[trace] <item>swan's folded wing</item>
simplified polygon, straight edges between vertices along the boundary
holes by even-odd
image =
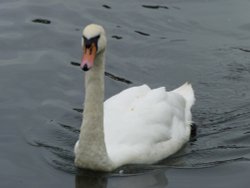
[[[106,101],[104,111],[104,126],[107,144],[119,143],[122,144],[124,143],[133,145],[142,143],[145,144],[150,144],[165,141],[172,137],[173,118],[181,119],[183,122],[185,119],[184,110],[185,106],[185,102],[181,96],[171,93],[166,92],[164,87],[152,90],[146,86],[141,86],[139,87],[131,88],[122,92]]]
[[[172,144],[176,138],[186,137],[185,118],[185,101],[183,97],[173,92],[166,92],[164,87],[156,89],[150,90],[147,89],[142,95],[136,95],[135,88],[130,91],[126,90],[116,96],[113,97],[106,102],[104,110],[104,118],[105,140],[108,152],[111,158],[118,162],[130,160],[136,161],[137,155],[151,155],[155,160],[160,159],[161,156],[167,156],[167,154],[171,154],[182,144],[177,144],[178,142],[183,143],[183,140],[179,139]],[[140,156],[140,161],[147,163],[147,156],[144,162]],[[126,98],[126,95],[134,97]],[[154,157],[154,152],[156,156]]]

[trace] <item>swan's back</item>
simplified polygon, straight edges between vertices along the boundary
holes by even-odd
[[[104,106],[104,118],[105,140],[108,153],[112,161],[118,166],[130,163],[153,163],[165,158],[174,153],[182,147],[182,145],[188,141],[190,133],[191,114],[190,109],[194,102],[194,97],[193,90],[190,84],[186,84],[171,92],[166,92],[165,88],[150,89],[146,84],[138,87],[134,87],[127,89],[105,101]]]

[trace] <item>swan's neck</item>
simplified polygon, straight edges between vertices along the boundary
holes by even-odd
[[[85,98],[83,118],[80,133],[78,151],[77,150],[75,161],[76,165],[85,168],[103,170],[107,171],[112,169],[113,167],[112,163],[109,158],[107,153],[104,136],[103,117],[104,85],[104,60],[105,52],[104,52],[97,55],[93,67],[86,73],[85,78]]]

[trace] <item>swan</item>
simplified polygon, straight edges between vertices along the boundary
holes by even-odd
[[[85,71],[85,97],[83,118],[80,130],[79,140],[76,143],[74,148],[75,158],[75,165],[80,168],[84,168],[101,171],[111,171],[125,164],[152,164],[173,154],[179,150],[189,139],[190,135],[192,118],[191,112],[191,108],[195,100],[194,93],[191,84],[187,83],[176,89],[168,93],[164,87],[153,89],[146,85],[129,88],[110,98],[104,102],[104,78],[105,56],[107,39],[103,27],[95,24],[89,24],[83,30],[82,40],[83,56],[80,68]]]

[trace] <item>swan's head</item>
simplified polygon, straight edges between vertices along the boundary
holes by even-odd
[[[87,71],[93,67],[96,56],[97,56],[101,53],[103,53],[106,47],[106,37],[105,32],[102,26],[94,24],[89,24],[91,25],[88,25],[83,29],[82,40],[83,56],[81,66],[82,70]]]

